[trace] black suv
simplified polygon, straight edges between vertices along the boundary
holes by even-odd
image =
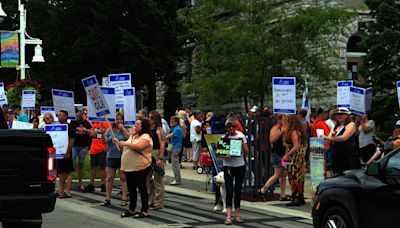
[[[400,213],[400,147],[388,153],[378,161],[373,162],[366,169],[350,170],[323,181],[318,187],[312,210],[313,222],[315,228],[324,227],[336,227],[340,228],[367,227],[400,227],[398,220]]]

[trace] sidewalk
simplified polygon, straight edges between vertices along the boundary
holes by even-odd
[[[212,186],[211,181],[207,186],[207,174],[198,174],[197,171],[192,169],[192,163],[183,162],[182,164],[185,168],[181,169],[182,184],[177,186],[171,186],[169,183],[174,180],[174,176],[172,171],[171,164],[167,163],[166,165],[165,184],[166,191],[170,191],[176,193],[187,195],[192,195],[199,196],[211,199],[214,199],[214,193],[211,192]],[[296,207],[289,207],[285,205],[287,202],[276,201],[256,202],[242,201],[243,206],[251,207],[264,210],[283,213],[294,216],[306,218],[311,218],[310,198],[310,179],[308,173],[306,176],[304,193],[306,198],[306,204],[302,206]],[[289,195],[291,194],[289,183],[287,181],[286,188],[286,194]],[[276,187],[274,192],[279,194],[280,188]],[[211,173],[209,176],[211,177]]]

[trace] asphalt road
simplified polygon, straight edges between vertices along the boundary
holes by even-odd
[[[225,218],[223,214],[212,211],[213,205],[213,200],[169,192],[166,193],[166,206],[163,210],[150,211],[150,218],[141,219],[125,218],[120,218],[120,214],[126,209],[120,206],[120,198],[115,194],[120,190],[114,189],[112,201],[112,205],[108,207],[103,207],[99,205],[104,196],[101,192],[89,193],[85,193],[73,192],[73,198],[67,199],[58,199],[55,211],[43,216],[43,228],[76,227],[94,227],[98,228],[119,227],[152,227],[156,226],[161,227],[226,227],[223,223]],[[243,206],[241,209],[241,214],[246,223],[232,226],[234,227],[312,227],[312,220],[283,214],[276,212],[266,211]]]

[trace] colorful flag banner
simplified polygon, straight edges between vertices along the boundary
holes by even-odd
[[[1,67],[4,68],[16,68],[19,64],[19,43],[18,32],[16,31],[0,31],[0,35],[1,55]]]

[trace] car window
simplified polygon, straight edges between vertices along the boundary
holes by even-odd
[[[390,158],[386,167],[386,174],[389,175],[399,175],[400,177],[400,153],[397,153],[397,154]]]

